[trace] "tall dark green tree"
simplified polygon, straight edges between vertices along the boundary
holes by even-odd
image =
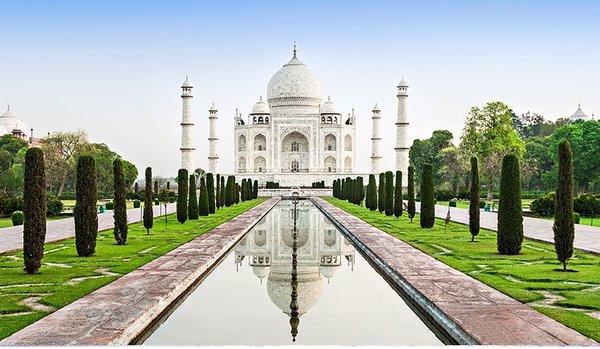
[[[385,210],[386,195],[385,186],[385,172],[384,174],[383,172],[379,174],[378,193],[378,210],[383,213]]]
[[[177,218],[179,223],[184,223],[187,221],[188,207],[188,170],[181,168],[183,169],[179,169],[177,178],[178,180],[178,187],[177,210]]]
[[[247,181],[246,179],[242,179],[241,186],[241,200],[244,201],[246,200],[247,194],[246,189],[247,191]]]
[[[221,207],[226,206],[227,200],[227,195],[228,195],[225,183],[225,177],[223,176],[221,176],[221,182],[220,184],[221,188],[220,192],[221,196]]]
[[[332,188],[332,193],[334,198],[338,198],[338,181],[337,179],[333,181]]]
[[[559,160],[555,196],[555,218],[553,227],[554,235],[555,248],[558,260],[562,263],[564,272],[567,270],[567,263],[573,254],[574,230],[573,207],[573,172],[572,153],[569,141],[565,139],[559,144],[558,155]]]
[[[151,167],[147,167],[145,171],[145,185],[143,219],[144,226],[147,231],[148,235],[153,226],[153,199],[152,176],[152,171]]]
[[[420,226],[423,228],[433,228],[435,221],[435,209],[434,186],[434,178],[433,169],[431,164],[425,164],[422,166],[423,172],[421,176],[420,196],[421,200],[420,209]]]
[[[400,171],[396,171],[395,185],[394,206],[394,216],[399,218],[402,214],[403,210],[402,185],[402,172]]]
[[[197,193],[196,176],[193,174],[189,176],[189,182],[188,205],[188,219],[199,219],[199,209]]]
[[[221,203],[220,178],[221,178],[220,174],[218,174],[216,175],[215,200],[215,205],[217,209],[221,208]]]
[[[139,199],[139,183],[137,182],[135,182],[134,186],[134,190],[135,198],[138,199]]]
[[[75,231],[76,249],[79,256],[86,257],[91,256],[95,253],[95,249],[98,229],[97,208],[97,176],[94,158],[90,155],[82,155],[78,158],[77,165],[76,188],[76,204],[74,210]]]
[[[386,216],[391,216],[394,212],[394,179],[393,172],[387,171],[385,174],[385,197],[386,195],[385,202],[385,212]]]
[[[114,228],[113,232],[117,245],[124,245],[127,240],[128,229],[126,199],[126,188],[121,159],[117,158],[113,162],[114,203],[114,210],[113,214],[114,220]]]
[[[258,180],[254,180],[253,187],[253,198],[256,199],[258,198],[258,191],[259,189],[258,184]]]
[[[159,192],[159,185],[158,180],[155,180],[154,183],[154,197],[157,197]]]
[[[470,194],[469,217],[469,229],[472,237],[470,241],[474,241],[476,236],[479,234],[480,226],[480,195],[479,191],[480,189],[479,178],[478,161],[476,157],[472,157],[470,161],[471,163],[471,173]]]
[[[362,176],[358,176],[360,177],[357,177],[357,205],[362,205],[365,195],[365,190]]]
[[[199,205],[198,203],[199,211],[199,215],[202,216],[207,216],[209,213],[209,209],[208,204],[209,206],[208,197],[208,192],[206,186],[205,179],[201,177],[200,182],[200,186]]]
[[[498,230],[497,237],[498,251],[500,254],[515,255],[520,253],[523,236],[523,223],[521,201],[521,192],[519,162],[517,157],[510,153],[503,158],[501,174],[500,191],[498,214]]]
[[[208,201],[209,213],[211,214],[215,213],[216,204],[215,201],[215,193],[214,178],[212,173],[207,173],[206,178],[207,195]]]
[[[46,232],[46,181],[44,157],[43,151],[39,148],[34,147],[27,149],[25,155],[23,205],[24,220],[23,235],[23,252],[25,271],[29,274],[33,274],[39,271],[43,255]]]
[[[411,223],[416,214],[415,192],[414,173],[414,169],[411,165],[408,168],[408,176],[407,181],[408,179],[407,194],[408,198],[407,209],[407,213]]]
[[[236,183],[235,186],[235,204],[238,204],[240,201],[241,192],[240,188],[240,184],[238,183]]]
[[[226,189],[225,206],[227,207],[231,206],[235,203],[236,189],[236,185],[234,176],[228,176],[227,180]]]
[[[369,181],[367,187],[366,201],[366,205],[369,210],[374,211],[377,209],[377,187],[375,177],[372,173],[369,176]]]

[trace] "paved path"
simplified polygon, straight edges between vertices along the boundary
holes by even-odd
[[[554,243],[553,220],[541,219],[539,218],[523,217],[524,235],[529,238],[550,243]],[[579,224],[575,224],[575,235],[574,246],[579,249],[600,254],[600,228]],[[497,213],[481,211],[480,216],[480,223],[482,228],[497,231]],[[467,209],[450,207],[451,221],[467,224],[469,223],[469,214]],[[436,217],[445,218],[448,210],[448,206],[440,205],[435,205]],[[420,203],[416,202],[416,209],[418,213]]]
[[[365,245],[393,271],[403,282],[407,282],[417,290],[418,294],[424,297],[465,331],[478,343],[486,345],[596,345],[596,342],[486,285],[450,267],[420,251],[319,198],[315,198],[314,202],[320,206],[351,233],[361,243]]]
[[[72,217],[62,219],[47,221],[46,243],[67,239],[75,236],[74,217]],[[22,249],[23,243],[23,226],[18,226],[14,227],[0,228],[0,253],[4,253]],[[99,231],[113,228],[114,224],[113,211],[98,214],[98,227]],[[129,223],[141,222],[140,208],[127,209],[127,217]],[[168,213],[174,213],[176,209],[176,203],[168,204]],[[155,217],[159,216],[159,205],[153,207]],[[161,210],[164,211],[164,205]]]
[[[133,340],[215,263],[255,224],[278,202],[279,198],[271,198],[197,238],[152,261],[136,270],[60,309],[1,341],[0,346],[31,345],[79,345],[128,345]]]

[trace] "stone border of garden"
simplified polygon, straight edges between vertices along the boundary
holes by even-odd
[[[414,302],[417,307],[432,320],[459,344],[516,345],[597,345],[598,343],[517,301],[490,287],[448,266],[402,241],[369,224],[320,198],[312,198],[315,204],[342,232],[350,237],[359,251],[374,263],[385,277]]]
[[[279,202],[280,198],[271,198],[187,243],[131,272],[28,326],[1,341],[0,345],[126,345],[135,340],[167,312],[169,308],[183,296],[216,264],[220,262],[223,256]]]

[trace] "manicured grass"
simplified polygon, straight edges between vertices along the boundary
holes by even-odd
[[[95,256],[86,258],[78,257],[74,245],[74,239],[46,244],[41,274],[27,275],[23,272],[23,258],[21,252],[0,255],[0,338],[4,338],[44,316],[50,312],[32,309],[20,302],[31,297],[40,297],[38,303],[58,309],[130,272],[227,221],[265,200],[260,198],[219,210],[214,214],[181,224],[177,222],[175,215],[169,215],[167,228],[164,217],[155,218],[153,231],[149,236],[141,223],[130,225],[127,244],[122,246],[115,245],[112,229],[99,233]]]
[[[411,224],[405,214],[399,218],[388,216],[333,198],[324,198],[329,202],[339,207],[374,226],[407,243],[448,265],[469,275],[521,302],[528,303],[537,310],[544,309],[543,313],[568,326],[600,342],[600,320],[589,316],[588,312],[600,310],[600,293],[596,288],[600,286],[600,256],[575,250],[573,259],[569,262],[569,268],[579,272],[566,272],[555,271],[561,267],[552,244],[524,239],[522,253],[516,256],[502,256],[497,253],[496,244],[496,233],[485,230],[481,231],[475,242],[470,242],[470,234],[467,226],[456,223],[450,223],[445,234],[443,220],[437,218],[435,227],[431,229],[420,229],[417,215]],[[546,293],[565,298],[553,304],[556,308],[551,308],[543,304]]]

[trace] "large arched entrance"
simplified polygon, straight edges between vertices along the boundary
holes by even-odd
[[[282,172],[305,173],[309,172],[309,142],[306,136],[298,132],[293,131],[284,137],[282,143],[281,164]]]

